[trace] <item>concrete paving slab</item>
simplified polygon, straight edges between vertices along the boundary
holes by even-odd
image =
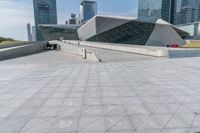
[[[49,131],[54,120],[53,118],[35,118],[31,119],[27,122],[25,126],[23,126],[23,127],[20,131],[20,133],[44,133]]]
[[[199,90],[200,82],[200,73],[199,68],[200,62],[200,58],[191,58],[167,60],[149,60],[126,62],[98,63],[92,63],[86,62],[69,54],[53,51],[0,62],[0,131],[7,133],[49,133],[54,132],[64,133],[68,132],[73,133],[136,133],[175,133],[195,133],[199,131],[200,89]]]
[[[50,127],[49,133],[73,133],[77,132],[78,120],[78,118],[72,118],[66,117],[68,118],[62,117],[64,118],[56,118],[56,119],[52,124],[51,129]]]
[[[92,132],[101,133],[106,132],[105,121],[103,117],[98,117],[98,116],[96,117],[81,117],[79,122],[78,131],[78,132],[83,133],[94,133]]]

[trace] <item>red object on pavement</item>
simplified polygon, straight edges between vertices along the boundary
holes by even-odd
[[[172,48],[180,48],[179,44],[173,44],[169,46]]]

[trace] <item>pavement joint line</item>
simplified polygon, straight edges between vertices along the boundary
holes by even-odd
[[[57,52],[52,51],[6,61],[0,62],[0,72],[1,74],[0,81],[0,97],[8,100],[0,100],[0,109],[7,110],[11,113],[0,112],[2,117],[8,114],[8,118],[4,119],[0,119],[0,130],[4,132],[21,133],[26,130],[25,132],[38,131],[45,127],[49,133],[53,130],[58,131],[63,131],[64,127],[58,124],[64,120],[72,124],[64,131],[69,132],[72,128],[77,133],[91,130],[95,132],[99,128],[106,128],[98,132],[106,133],[115,132],[123,132],[128,131],[133,133],[143,131],[167,132],[174,131],[196,131],[199,115],[200,101],[199,94],[199,71],[198,67],[200,58],[191,58],[167,60],[156,60],[137,62],[116,62],[99,64],[84,62],[76,57],[69,55],[72,59],[68,59],[68,54]],[[46,117],[35,116],[39,109],[48,106],[52,106],[51,110],[44,111],[41,115]],[[72,113],[66,114],[68,115],[62,118],[59,116],[64,110],[60,108],[65,108]],[[17,111],[4,107],[1,105],[17,107]],[[45,116],[48,113],[54,112],[53,116]],[[128,130],[132,128],[138,127],[138,130]],[[17,102],[12,102],[7,105],[7,102],[15,100]],[[36,123],[44,122],[41,126]],[[120,125],[115,123],[121,120]],[[84,123],[90,124],[87,128]],[[107,128],[116,126],[110,130]],[[47,58],[50,54],[51,59]],[[50,101],[46,104],[46,100]],[[26,111],[24,115],[22,111]],[[14,126],[6,126],[11,124]],[[80,130],[83,126],[84,130]],[[18,132],[17,131],[22,128],[22,130]],[[30,67],[31,63],[34,66]],[[181,122],[182,119],[186,122]]]
[[[85,100],[85,94],[82,98],[83,100],[82,101],[81,108],[78,120],[78,125],[77,123],[76,131],[79,132],[79,126],[82,115],[83,108]],[[88,84],[88,79],[84,87],[84,94],[86,92]],[[89,76],[89,73],[87,73],[87,80]],[[81,128],[81,130],[82,130],[82,129]]]
[[[31,117],[28,121],[27,119],[27,122],[21,127],[17,133],[20,133],[28,122],[29,122],[30,119],[32,119]],[[42,87],[41,88],[43,88],[47,87],[48,83],[52,83],[50,82],[55,80],[56,76],[48,82]],[[38,109],[33,115],[34,117],[35,113],[36,115],[39,110],[40,108],[41,110],[42,104]],[[39,94],[39,93],[41,90],[40,88],[40,91],[39,91],[33,96],[32,97],[36,96],[35,95]],[[43,104],[48,100],[47,98]],[[30,97],[29,99],[31,99]],[[59,85],[58,84],[58,86],[59,86]],[[50,97],[50,96],[49,95],[49,97]],[[13,111],[13,113],[14,113],[14,112]]]
[[[162,129],[165,129],[168,124],[175,115],[178,110],[183,104],[185,100],[187,97],[186,95],[185,97],[182,101],[180,105],[179,103],[179,106],[176,110],[171,116],[170,118],[166,123]]]

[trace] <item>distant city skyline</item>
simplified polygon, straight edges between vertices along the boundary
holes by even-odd
[[[0,19],[5,21],[0,21],[0,36],[9,37],[19,40],[27,40],[27,33],[26,24],[29,23],[34,26],[33,0],[1,0],[0,3],[0,14],[3,14]],[[124,1],[108,0],[96,0],[98,3],[98,13],[101,14],[110,14],[124,16],[132,16],[136,17],[137,15],[138,0],[128,0]],[[58,20],[58,24],[65,24],[65,20],[69,18],[70,18],[71,13],[74,13],[79,14],[80,10],[79,12],[80,4],[81,0],[57,0]]]
[[[175,12],[174,9],[175,4],[175,0],[139,0],[138,11],[138,19],[142,20],[143,21],[147,21],[154,22],[158,20],[158,19],[162,19],[170,23],[173,23],[173,16]]]

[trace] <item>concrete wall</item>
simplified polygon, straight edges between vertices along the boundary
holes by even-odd
[[[198,48],[194,49],[196,48],[172,48],[162,47],[148,46],[144,46],[130,45],[122,44],[104,43],[96,42],[78,41],[71,41],[71,40],[67,42],[69,42],[73,44],[78,44],[78,43],[83,46],[95,47],[100,48],[113,50],[125,52],[136,54],[138,54],[157,57],[176,58],[193,57],[200,57],[200,49]]]
[[[85,24],[78,29],[78,35],[80,40],[86,40],[91,37],[95,35],[96,35],[96,18],[94,17]]]
[[[145,45],[150,46],[161,46],[166,47],[167,45],[178,44],[181,46],[182,46],[186,43],[181,37],[170,25],[166,25],[156,24],[152,33]]]
[[[113,50],[126,52],[131,53],[145,55],[159,57],[166,57],[167,53],[166,52],[166,48],[162,47],[156,47],[146,46],[130,45],[118,44],[108,43],[94,42],[80,41],[79,44],[83,46],[96,47],[100,48]],[[75,44],[79,43],[77,42],[79,41],[70,41],[71,43]]]
[[[41,44],[43,43],[40,43],[36,44],[28,44],[20,46],[12,47],[8,48],[0,49],[0,60],[4,60],[14,58],[23,56],[37,53],[43,51],[45,47],[45,43]]]
[[[177,58],[192,57],[200,57],[200,49],[192,49],[188,48],[186,49],[169,49],[168,52],[168,58]]]
[[[69,45],[69,44],[58,41],[50,41],[50,44],[56,44],[60,46],[60,50],[65,52],[80,56],[82,57],[83,55],[83,50],[80,46],[79,48],[78,45]]]
[[[84,49],[77,44],[79,43],[69,43],[68,41],[64,42],[58,41],[50,41],[50,44],[56,44],[60,46],[60,50],[65,52],[79,56],[81,56],[79,57],[87,60],[91,62],[100,62],[100,61],[97,57],[93,51],[89,51],[85,49]]]
[[[0,49],[5,48],[13,47],[25,45],[28,45],[26,44],[30,42],[23,42],[25,43],[20,43],[6,44],[0,45]]]

